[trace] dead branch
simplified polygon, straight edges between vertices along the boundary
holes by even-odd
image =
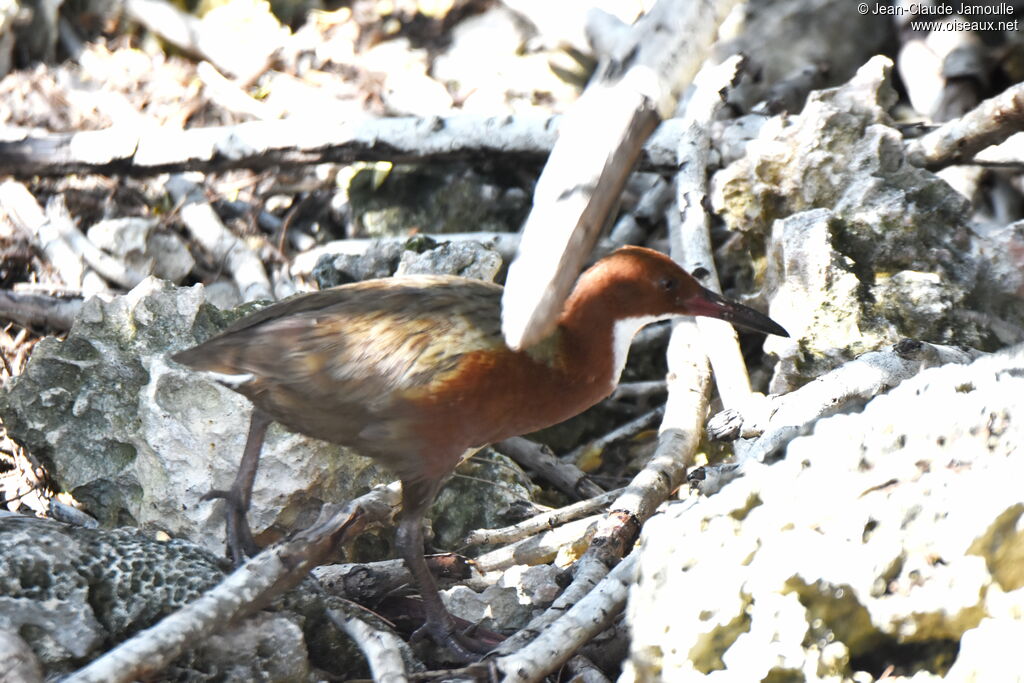
[[[62,197],[58,196],[53,198],[47,203],[46,214],[49,225],[55,229],[61,238],[85,263],[106,280],[125,289],[130,289],[141,282],[147,275],[133,270],[117,259],[105,253],[96,246],[76,227]]]
[[[442,118],[403,117],[372,119],[328,125],[297,119],[247,122],[236,125],[190,129],[121,127],[75,133],[27,134],[21,139],[0,141],[0,162],[8,173],[20,177],[94,173],[139,176],[188,171],[217,172],[237,168],[259,169],[361,161],[424,162],[492,160],[498,155],[540,165],[552,148],[558,124],[558,117],[487,117],[461,115]]]
[[[602,452],[612,443],[635,436],[656,421],[662,418],[665,410],[664,406],[659,406],[644,414],[595,439],[583,444],[561,457],[563,463],[578,463],[588,459],[589,454]]]
[[[352,564],[348,563],[327,565],[314,568],[311,573],[330,594],[363,604],[372,604],[382,599],[388,594],[403,586],[410,584],[412,577],[401,558],[376,562]]]
[[[999,95],[984,101],[962,117],[948,122],[919,138],[909,141],[906,146],[908,162],[934,171],[954,164],[969,162],[975,154],[988,147],[1001,142],[1024,128],[1024,83],[1020,83],[1009,88]]]
[[[687,106],[684,121],[688,123],[680,140],[678,151],[679,171],[676,176],[676,208],[668,217],[671,251],[673,256],[686,270],[697,274],[703,285],[718,293],[722,292],[712,254],[709,217],[706,208],[708,159],[711,146],[709,132],[716,113],[723,104],[721,93],[735,78],[741,63],[740,57],[732,57],[721,65],[702,71],[697,78],[695,91]],[[724,404],[730,406],[745,402],[751,393],[750,384],[735,328],[726,321],[697,317],[696,324],[713,369],[716,386]]]
[[[560,527],[543,532],[481,555],[472,562],[481,573],[501,570],[518,564],[537,565],[551,562],[559,552],[570,547],[577,547],[581,550],[591,539],[596,529],[600,516],[590,516],[564,524]],[[500,651],[505,651],[503,645]]]
[[[732,8],[736,0],[661,0],[631,28],[628,39],[618,44],[612,56],[604,60],[596,76],[565,118],[556,144],[535,188],[534,206],[523,228],[519,256],[511,265],[503,298],[503,331],[507,345],[514,349],[530,346],[550,332],[582,266],[617,205],[628,175],[632,172],[644,143],[662,118],[668,118],[675,109],[677,97],[702,65],[722,21]]]
[[[620,563],[584,597],[567,611],[563,617],[549,627],[532,642],[513,654],[497,659],[497,665],[507,676],[505,680],[527,683],[540,680],[546,675],[555,671],[584,644],[609,626],[624,608],[629,587],[634,584],[640,551],[634,551]]]
[[[386,681],[390,683],[404,683],[409,680],[406,668],[406,659],[412,660],[412,655],[409,646],[390,630],[374,624],[365,610],[336,599],[331,601],[335,606],[325,611],[328,618],[354,641],[366,659],[371,671],[374,681]]]
[[[672,188],[669,182],[661,177],[656,177],[650,186],[641,196],[633,210],[623,213],[612,228],[609,234],[609,241],[617,247],[628,244],[642,244],[646,242],[650,226],[657,224],[672,201]]]
[[[62,237],[57,227],[51,224],[42,208],[24,184],[11,180],[0,184],[0,205],[11,221],[18,229],[31,236],[48,262],[52,266],[64,284],[73,288],[81,287],[86,268],[81,258]]]
[[[562,492],[577,498],[590,498],[603,494],[603,489],[593,482],[586,473],[579,469],[573,462],[563,461],[556,457],[547,447],[520,437],[513,437],[493,445],[495,449],[511,458],[522,467],[535,472]]]
[[[315,124],[295,118],[188,129],[157,127],[117,126],[101,130],[72,133],[41,133],[25,130],[20,139],[10,139],[17,131],[9,130],[0,144],[0,161],[9,174],[20,177],[90,174],[144,176],[191,171],[211,173],[235,169],[289,168],[326,163],[346,164],[361,161],[387,161],[398,163],[492,162],[498,156],[528,165],[541,165],[550,152],[563,117],[551,116],[480,117],[472,114],[430,118],[394,117],[331,125]],[[675,153],[682,121],[670,120],[663,122],[642,148],[637,164],[640,170],[670,174],[675,168]]]
[[[25,327],[33,327],[58,332],[69,330],[82,305],[82,298],[67,298],[43,294],[0,290],[0,318],[5,318]]]
[[[622,493],[623,489],[616,489],[564,507],[544,512],[512,525],[496,529],[478,529],[469,533],[463,542],[466,545],[497,544],[518,541],[592,513],[598,509],[608,505]]]
[[[664,394],[666,391],[666,382],[663,380],[653,380],[649,381],[623,382],[618,385],[609,398],[612,402],[630,398],[648,398],[655,395]]]

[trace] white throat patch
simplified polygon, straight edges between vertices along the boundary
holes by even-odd
[[[232,389],[236,389],[241,386],[253,380],[256,376],[252,373],[229,374],[205,371],[206,376]]]
[[[612,378],[612,386],[617,385],[626,362],[630,346],[635,335],[640,329],[649,324],[674,317],[670,315],[663,316],[642,316],[619,319],[614,324],[612,346],[613,353]]]

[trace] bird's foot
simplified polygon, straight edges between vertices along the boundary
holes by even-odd
[[[481,626],[480,622],[470,623],[470,624],[458,634],[458,637],[465,639],[473,649],[477,650],[482,654],[486,654],[501,644],[507,638],[496,632]]]
[[[225,500],[226,526],[226,538],[227,554],[236,567],[242,564],[247,558],[255,555],[261,550],[255,541],[247,519],[248,504],[241,492],[233,486],[227,490],[211,490],[202,497],[201,501],[220,499]]]
[[[480,660],[482,656],[494,649],[504,638],[498,634],[488,630],[479,628],[477,624],[471,624],[463,630],[456,628],[454,620],[450,617],[442,620],[429,619],[418,629],[414,632],[411,638],[414,641],[428,637],[449,650],[460,663],[472,663]]]

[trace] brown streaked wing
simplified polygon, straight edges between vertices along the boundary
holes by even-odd
[[[426,385],[456,368],[463,353],[500,346],[500,285],[449,276],[413,276],[353,284],[299,296],[268,307],[241,320],[195,350],[194,356],[206,357],[194,366],[232,373],[252,373],[271,382],[306,386],[311,393],[363,404],[386,400],[394,394]]]

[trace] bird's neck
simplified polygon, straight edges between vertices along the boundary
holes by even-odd
[[[620,313],[601,298],[599,293],[575,292],[568,302],[559,322],[561,356],[570,376],[596,384],[601,385],[606,394],[611,392],[617,385],[626,361],[630,345],[635,334],[644,326],[661,318],[654,316],[631,316]]]

